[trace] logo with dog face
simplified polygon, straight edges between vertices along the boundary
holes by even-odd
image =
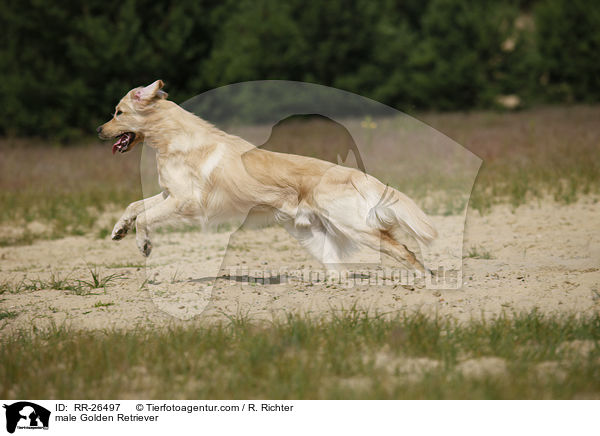
[[[14,433],[16,429],[48,429],[50,416],[51,412],[43,407],[31,402],[22,401],[8,405],[4,405],[6,417],[6,429],[8,433]]]

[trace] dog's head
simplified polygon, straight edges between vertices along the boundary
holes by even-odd
[[[117,105],[112,119],[97,128],[98,136],[104,140],[116,138],[117,140],[113,145],[112,149],[113,155],[117,150],[121,153],[129,151],[138,143],[143,141],[145,133],[148,127],[148,119],[154,108],[157,102],[167,98],[168,94],[161,90],[164,85],[163,80],[158,80],[147,86],[135,88],[128,92]]]

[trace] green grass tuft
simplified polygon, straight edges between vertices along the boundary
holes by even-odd
[[[488,260],[493,259],[493,258],[490,252],[486,250],[481,247],[477,248],[478,247],[471,247],[468,252],[466,257],[471,258]]]
[[[17,313],[12,311],[0,310],[0,320],[7,319],[11,319],[16,317],[17,315]]]
[[[93,307],[98,308],[107,307],[115,305],[115,303],[111,302],[103,302],[97,301],[99,302],[95,303]]]
[[[92,290],[102,289],[105,291],[108,286],[114,284],[116,281],[125,277],[123,273],[115,273],[104,276],[96,267],[89,267],[89,271],[91,276],[90,280],[71,279],[68,275],[64,276],[57,272],[51,272],[49,278],[45,280],[41,278],[33,279],[24,279],[16,283],[10,280],[6,280],[0,283],[0,294],[7,293],[17,293],[25,291],[37,291],[46,289],[61,290],[68,291],[78,295],[90,295]]]
[[[82,285],[90,289],[106,288],[109,284],[113,283],[117,280],[124,278],[124,274],[114,273],[103,277],[96,267],[89,267],[89,271],[91,275],[91,280],[86,281],[84,280],[78,280],[77,282]]]

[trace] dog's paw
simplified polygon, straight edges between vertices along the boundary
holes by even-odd
[[[123,228],[119,228],[119,229],[114,230],[112,234],[112,240],[113,240],[117,241],[122,239],[127,233],[127,229]]]
[[[111,238],[116,241],[120,240],[125,237],[128,232],[129,228],[127,224],[120,221],[115,225],[115,226],[112,232]]]
[[[144,239],[142,240],[138,240],[137,243],[138,247],[140,251],[145,257],[149,256],[152,250],[152,245],[150,240],[148,239]]]

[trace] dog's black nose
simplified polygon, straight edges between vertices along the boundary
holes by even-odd
[[[101,133],[102,129],[102,126],[100,126],[96,129],[97,133]]]

